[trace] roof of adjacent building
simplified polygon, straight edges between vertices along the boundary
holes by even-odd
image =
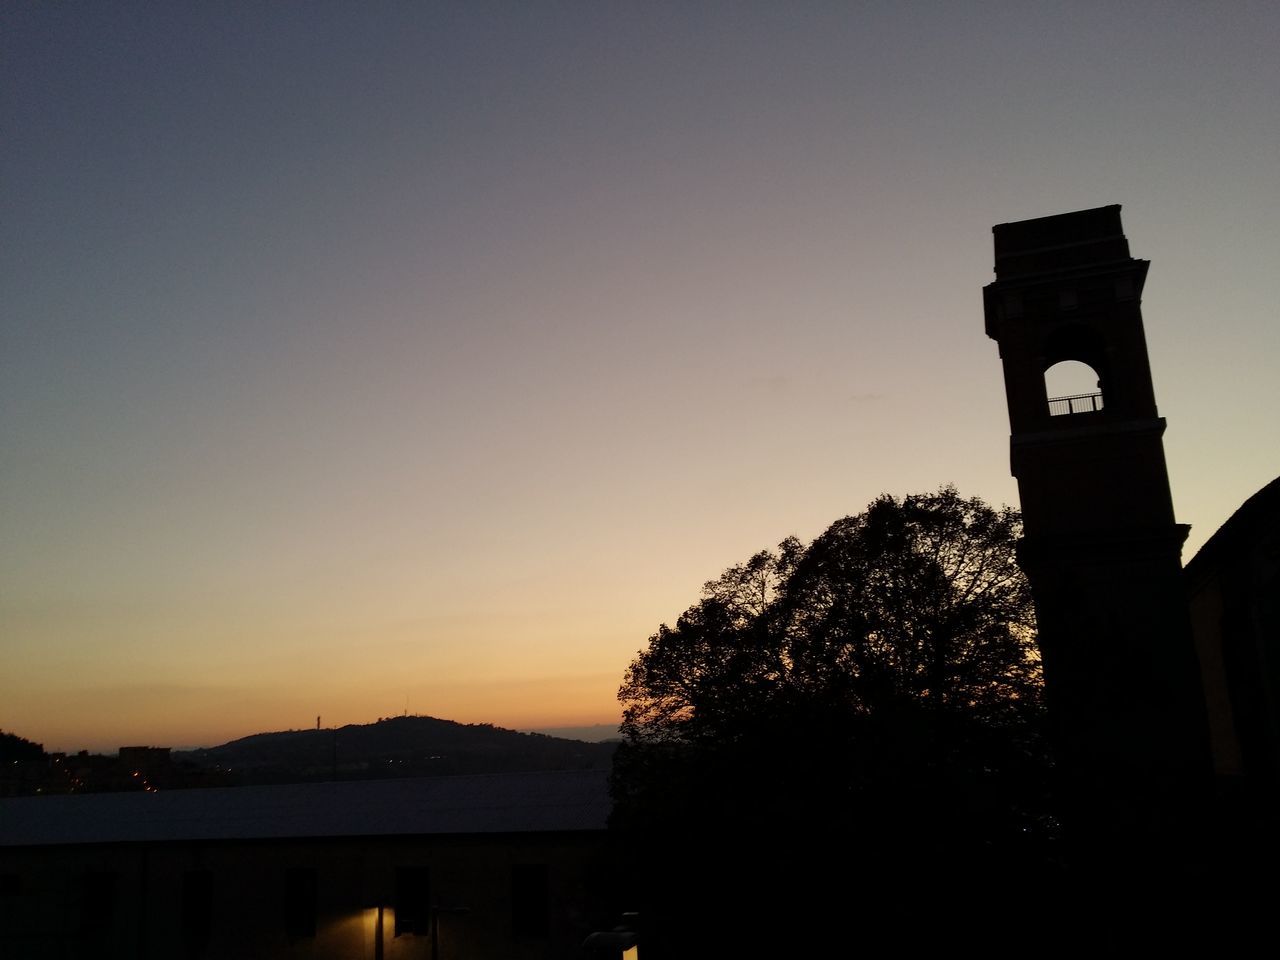
[[[1245,543],[1254,542],[1268,530],[1273,530],[1280,521],[1280,477],[1277,477],[1246,500],[1216,531],[1184,567],[1185,578],[1193,588],[1235,559],[1244,556],[1242,549]]]
[[[296,784],[136,793],[109,793],[0,799],[0,846],[180,841],[592,831],[604,829],[610,808],[607,771],[593,770]]]

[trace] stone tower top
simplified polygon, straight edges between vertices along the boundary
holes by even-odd
[[[1002,281],[1050,275],[1129,260],[1129,248],[1121,225],[1119,204],[993,226],[996,276]]]

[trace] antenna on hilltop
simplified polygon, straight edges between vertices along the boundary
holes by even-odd
[[[317,731],[320,730],[321,719],[320,715],[317,715],[316,720],[316,727]]]

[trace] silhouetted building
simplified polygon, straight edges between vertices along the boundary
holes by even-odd
[[[1181,579],[1181,548],[1189,528],[1175,521],[1162,443],[1165,421],[1157,413],[1141,313],[1141,298],[1149,264],[1130,256],[1117,205],[994,226],[996,281],[984,288],[986,333],[1000,344],[1011,429],[1011,469],[1018,482],[1025,531],[1018,558],[1033,587],[1055,744],[1076,819],[1094,833],[1157,831],[1208,777],[1209,763],[1204,705]],[[1061,398],[1048,396],[1045,372],[1064,360],[1084,363],[1097,374],[1097,391]]]
[[[141,771],[167,768],[171,763],[171,749],[167,747],[141,746],[120,746],[118,753],[119,762]]]
[[[593,872],[609,809],[606,771],[582,771],[300,784],[220,789],[0,799],[0,957],[32,958],[80,956],[134,958],[293,957],[396,960],[412,958],[535,958],[573,956],[586,936],[599,926],[587,912],[598,885]]]
[[[1202,670],[1212,740],[1215,771],[1221,775],[1244,776],[1274,784],[1280,777],[1280,481],[1279,477],[1246,501],[1201,548],[1185,569],[1193,629]]]

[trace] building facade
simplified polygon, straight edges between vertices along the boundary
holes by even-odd
[[[406,960],[413,958],[536,958],[572,956],[598,923],[602,839],[609,808],[606,774],[586,771],[117,794],[17,798],[0,801],[0,955],[9,958],[115,957],[126,958],[330,958]]]

